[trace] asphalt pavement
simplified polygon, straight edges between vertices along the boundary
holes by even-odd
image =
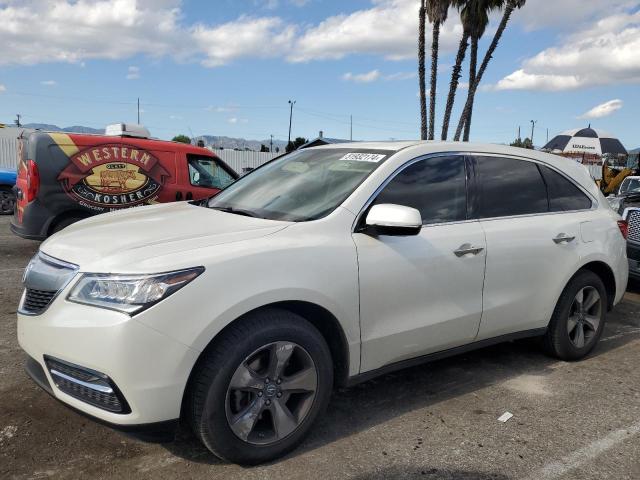
[[[175,442],[167,444],[143,443],[99,425],[69,410],[36,386],[23,371],[24,356],[16,341],[16,310],[21,291],[21,272],[38,247],[38,242],[22,240],[9,232],[9,217],[0,217],[0,479],[78,478],[337,479],[540,479],[640,479],[640,286],[632,284],[623,302],[611,313],[600,345],[585,361],[570,363],[557,361],[542,354],[535,342],[525,341],[504,344],[394,373],[334,394],[327,413],[300,448],[277,462],[248,469],[218,461],[183,428]],[[497,418],[509,411],[514,416],[502,424]]]

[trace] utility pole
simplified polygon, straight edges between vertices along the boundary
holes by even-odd
[[[137,101],[137,123],[140,124],[140,101],[138,96]]]
[[[273,151],[273,139],[274,135],[272,133],[270,136],[270,150],[269,150],[271,154]]]
[[[292,119],[293,107],[296,102],[296,100],[289,100],[288,102],[290,105],[290,117],[289,128],[288,143],[292,142],[291,141],[291,135],[292,123]]]
[[[534,135],[535,124],[537,123],[537,120],[531,120],[532,129],[531,132],[531,138],[532,147],[534,144],[534,139],[533,141]]]
[[[17,127],[22,127],[21,122],[20,120],[22,116],[21,114],[16,114],[16,118],[15,123]]]
[[[550,129],[546,128],[546,143],[550,142],[549,141],[549,130]]]
[[[521,138],[521,128],[522,127],[518,126],[517,139],[520,140]]]
[[[353,115],[350,115],[350,140],[353,141]]]

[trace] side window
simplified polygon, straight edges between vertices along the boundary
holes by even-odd
[[[477,169],[478,173],[477,181],[479,196],[479,218],[485,218],[542,213],[549,211],[546,187],[536,164],[528,161],[494,157],[476,157],[478,164]]]
[[[587,195],[582,192],[578,187],[558,173],[543,165],[538,165],[541,171],[548,190],[550,211],[555,212],[562,211],[583,210],[591,208],[592,202]]]
[[[466,220],[466,177],[465,162],[463,157],[457,156],[430,158],[416,162],[399,173],[384,189],[375,200],[374,204],[384,204],[389,203],[412,207],[419,210],[424,224],[430,224]]]
[[[214,158],[204,156],[192,155],[187,155],[190,183],[195,186],[209,188],[223,189],[235,180]]]

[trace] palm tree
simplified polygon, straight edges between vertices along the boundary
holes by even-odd
[[[471,40],[471,44],[469,68],[469,86],[473,85],[476,80],[477,65],[478,43],[480,39],[484,34],[489,22],[489,11],[500,8],[504,5],[505,0],[469,0],[461,10],[461,19],[463,24],[463,28],[467,30]],[[472,114],[472,105],[468,110],[464,120],[464,129],[465,141],[468,141]],[[461,133],[461,125],[459,125],[454,140],[459,140]]]
[[[421,126],[421,139],[426,140],[428,135],[427,126],[426,93],[426,80],[425,61],[426,57],[425,46],[426,10],[426,0],[420,0],[419,19],[418,57],[418,70],[419,74],[420,102]]]
[[[432,38],[431,68],[430,89],[429,127],[428,140],[434,140],[435,116],[436,95],[437,85],[437,71],[440,27],[446,20],[450,4],[450,0],[426,0],[426,13],[430,21],[433,25]]]
[[[522,8],[525,4],[527,0],[507,0],[505,8],[500,24],[486,53],[480,68],[475,78],[473,83],[470,82],[468,95],[466,103],[463,109],[457,129],[455,139],[459,140],[463,125],[466,121],[469,125],[471,121],[471,112],[476,92],[488,65],[496,49],[502,35],[514,10]]]
[[[461,13],[461,18],[463,25],[463,34],[459,46],[452,72],[449,91],[447,99],[443,121],[441,140],[446,141],[448,136],[448,132],[451,115],[459,82],[461,75],[462,64],[464,60],[468,46],[469,32],[468,25],[465,25],[466,16]],[[452,0],[451,3],[459,9],[464,9],[469,0]]]

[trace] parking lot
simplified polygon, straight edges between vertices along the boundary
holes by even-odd
[[[585,361],[574,363],[559,362],[544,356],[532,341],[505,344],[392,374],[334,394],[329,410],[301,447],[278,462],[248,469],[219,462],[184,429],[173,444],[147,444],[114,432],[70,411],[37,387],[23,371],[23,355],[16,341],[15,314],[21,291],[21,272],[39,244],[17,238],[9,230],[9,217],[0,217],[0,376],[0,478],[197,478],[220,479],[243,478],[332,478],[515,479],[640,479],[640,286],[631,284],[624,301],[611,315],[600,345]],[[496,419],[508,411],[514,416],[504,424]]]

